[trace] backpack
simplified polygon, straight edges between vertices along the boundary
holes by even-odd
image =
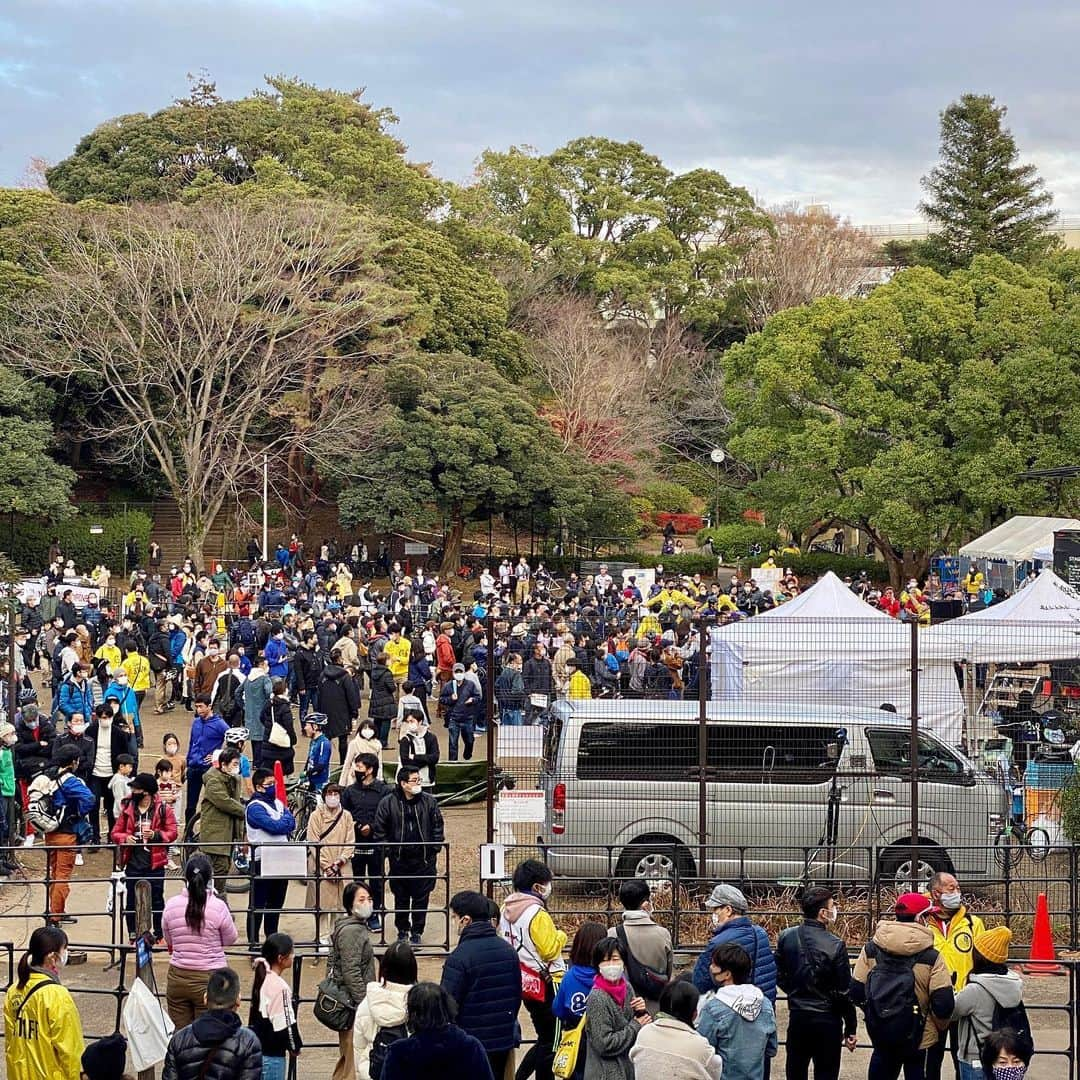
[[[646,999],[657,1000],[669,980],[665,974],[638,961],[630,949],[624,925],[620,922],[616,928],[616,936],[625,959],[626,973],[629,982],[636,993]]]
[[[257,632],[255,623],[249,618],[242,618],[235,624],[235,638],[237,644],[242,644],[248,651],[256,645],[257,637]]]
[[[55,805],[54,797],[59,788],[58,782],[42,772],[28,787],[26,819],[38,833],[45,834],[55,832],[59,827],[63,814],[63,808]]]
[[[991,1030],[996,1031],[1004,1029],[1011,1029],[1015,1034],[1020,1044],[1026,1046],[1026,1050],[1029,1057],[1035,1053],[1035,1047],[1030,1023],[1023,1001],[1014,1006],[1004,1006],[995,999]],[[976,1036],[976,1041],[981,1053],[982,1047]]]
[[[378,1028],[372,1044],[369,1055],[369,1074],[370,1080],[381,1080],[389,1048],[392,1044],[400,1039],[407,1037],[407,1031],[404,1024]]]
[[[866,947],[866,957],[876,961],[866,980],[865,1020],[867,1031],[874,1047],[898,1058],[905,1059],[917,1052],[925,1031],[926,1017],[916,994],[914,968],[917,963],[933,964],[937,958],[937,951],[931,947],[911,956],[899,956],[880,949],[871,942]]]

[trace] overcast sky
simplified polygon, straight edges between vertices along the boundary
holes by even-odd
[[[271,72],[341,89],[366,88],[369,103],[393,108],[413,160],[430,160],[441,176],[464,181],[482,149],[528,143],[546,152],[585,133],[639,141],[676,170],[709,165],[751,190],[762,202],[820,202],[862,224],[916,221],[920,177],[937,159],[938,112],[964,91],[991,93],[1010,107],[1008,120],[1025,160],[1037,164],[1063,216],[1080,216],[1080,142],[1075,132],[1080,83],[1075,53],[1080,27],[1080,6],[1067,3],[953,0],[773,2],[578,0],[164,0],[0,0],[0,184],[17,184],[32,155],[60,161],[83,134],[112,115],[160,109],[187,92],[185,73],[207,68],[225,96],[245,96]]]

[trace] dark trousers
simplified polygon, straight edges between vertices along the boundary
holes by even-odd
[[[507,1060],[512,1052],[512,1050],[504,1050],[500,1051],[486,1051],[486,1055],[488,1059],[495,1080],[502,1080],[505,1071]]]
[[[299,692],[299,716],[301,723],[309,711],[318,711],[318,690],[317,689],[305,690]]]
[[[450,719],[448,726],[449,730],[449,761],[458,761],[458,745],[459,733],[463,743],[463,760],[471,760],[474,746],[474,723],[472,719],[462,720]]]
[[[284,906],[289,881],[285,878],[262,878],[260,865],[256,862],[252,865],[253,875],[250,893],[250,903],[247,922],[247,934],[249,946],[256,946],[260,940],[260,931],[264,928],[267,936],[276,933],[279,929],[280,909]]]
[[[384,903],[384,857],[381,850],[358,848],[351,861],[353,875],[356,880],[366,882],[371,896],[375,913],[381,913]]]
[[[810,1065],[812,1061],[814,1080],[835,1080],[839,1077],[843,1031],[842,1021],[838,1017],[797,1011],[791,1011],[786,1038],[786,1080],[808,1080]]]
[[[903,1060],[875,1049],[871,1057],[867,1076],[868,1080],[897,1080],[902,1068],[905,1080],[925,1080],[925,1066],[927,1051],[920,1051]]]
[[[347,733],[337,736],[337,743],[339,758],[339,762],[344,766],[348,751],[348,744],[350,740],[350,736]],[[344,778],[341,783],[345,783]]]
[[[434,888],[435,882],[433,877],[412,875],[425,875],[425,868],[396,867],[390,866],[389,886],[394,898],[394,916],[395,926],[399,935],[411,933],[423,934],[426,924],[428,899]]]
[[[253,769],[261,767],[262,763],[262,752],[263,740],[253,740],[251,742],[251,760]]]
[[[203,778],[207,770],[206,766],[193,767],[189,765],[187,772],[187,792],[185,802],[185,822],[189,822],[197,811],[202,788]]]
[[[138,872],[126,871],[126,882],[125,916],[129,938],[134,938],[137,932],[136,919],[136,887],[139,880],[146,880],[150,882],[153,934],[156,941],[162,938],[162,915],[164,904],[164,883],[165,869],[155,869]]]
[[[92,843],[98,846],[101,842],[100,819],[100,809],[103,804],[105,808],[108,830],[110,834],[115,823],[115,809],[114,800],[109,788],[110,778],[91,776],[89,785],[95,800],[94,808],[90,816],[90,821],[92,828]]]
[[[954,1023],[950,1025],[948,1029],[939,1033],[937,1042],[927,1050],[925,1070],[927,1080],[940,1080],[945,1053],[948,1048],[952,1057],[954,1074],[959,1079],[959,1070],[957,1046],[958,1035],[957,1030],[958,1025]]]
[[[536,1041],[528,1051],[516,1071],[516,1080],[524,1080],[535,1072],[536,1080],[552,1080],[552,1067],[554,1056],[554,1041],[556,1029],[556,1022],[551,1010],[551,1006],[554,994],[553,987],[549,986],[545,1001],[541,1002],[526,999],[522,1001],[532,1021],[536,1034]]]

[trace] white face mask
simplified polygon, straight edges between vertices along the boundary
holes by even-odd
[[[57,964],[58,968],[62,968],[66,966],[68,962],[68,952],[66,948],[58,955],[58,960]]]
[[[363,738],[368,739],[373,738],[375,733],[373,728],[366,727],[361,729],[361,734]]]
[[[419,783],[414,783],[412,784],[407,784],[403,785],[403,790],[407,793],[415,796],[421,792],[423,786]]]
[[[602,977],[607,981],[611,983],[616,983],[622,980],[624,972],[624,964],[620,961],[614,961],[599,964],[599,971]]]
[[[370,919],[374,911],[373,903],[369,900],[355,902],[353,906],[353,914],[363,920]]]
[[[838,914],[838,910],[834,907],[825,909],[826,917],[827,921],[831,923],[836,921]]]
[[[942,894],[941,899],[941,904],[942,908],[948,911],[957,911],[962,905],[962,894],[959,891],[955,892]]]
[[[327,795],[325,798],[325,805],[330,809],[336,809],[340,807],[340,796],[336,795]]]
[[[229,767],[227,771],[229,776],[239,776],[241,771],[239,764]]]
[[[546,901],[551,896],[553,888],[553,884],[549,882],[545,884],[537,886],[536,891],[537,895]]]
[[[71,724],[68,729],[71,734],[76,735],[80,735],[84,733],[85,729],[85,724]]]
[[[457,683],[462,683],[465,677],[463,673],[455,673],[453,676],[454,681]]]

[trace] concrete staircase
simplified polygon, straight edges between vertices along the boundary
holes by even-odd
[[[150,539],[160,544],[162,551],[162,569],[166,573],[170,567],[181,564],[187,553],[182,531],[180,514],[176,503],[170,499],[161,499],[154,502],[152,513],[154,519]],[[214,560],[232,560],[241,557],[230,512],[223,510],[216,518],[204,544],[204,561],[210,566]]]

